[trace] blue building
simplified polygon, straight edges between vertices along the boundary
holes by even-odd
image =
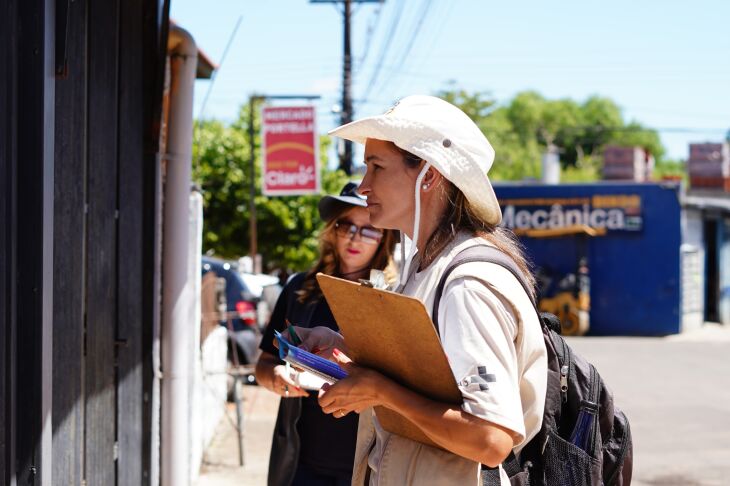
[[[586,267],[590,280],[589,335],[667,335],[699,327],[706,319],[730,324],[730,198],[724,193],[685,193],[679,183],[601,183],[586,184],[498,184],[495,189],[503,210],[503,225],[512,229],[520,236],[542,282],[543,296],[550,290],[546,287],[567,278],[577,278]]]

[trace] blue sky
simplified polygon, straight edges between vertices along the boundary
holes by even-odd
[[[502,104],[522,90],[534,90],[549,98],[571,98],[580,102],[592,94],[610,97],[620,105],[626,118],[657,129],[671,158],[686,158],[690,141],[721,141],[730,126],[730,1],[619,0],[591,1],[389,0],[355,6],[352,28],[354,68],[353,98],[357,117],[381,113],[400,97],[410,94],[430,94],[450,86],[489,93]],[[201,106],[211,81],[196,82],[195,116],[232,121],[250,93],[322,95],[317,104],[321,133],[338,125],[339,116],[331,111],[341,97],[342,49],[342,16],[334,4],[313,4],[306,0],[171,0],[171,17],[195,36],[197,44],[218,64],[239,18],[241,22],[228,53],[217,74],[206,106]]]

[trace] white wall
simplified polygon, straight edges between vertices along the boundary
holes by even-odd
[[[191,356],[189,373],[190,381],[188,389],[189,393],[190,480],[194,481],[198,478],[204,452],[213,437],[215,429],[225,410],[227,387],[227,330],[218,325],[201,344],[201,325],[202,321],[201,302],[201,279],[202,229],[203,224],[202,197],[195,191],[190,197],[190,232],[189,277],[193,290],[192,295],[190,328],[191,334],[189,355]]]
[[[682,212],[681,226],[682,230],[682,240],[680,261],[681,297],[680,309],[681,315],[681,327],[680,332],[696,329],[702,326],[704,319],[705,271],[705,252],[704,231],[702,213],[698,209],[685,208]]]
[[[195,361],[195,371],[192,385],[193,393],[191,425],[191,481],[198,478],[204,452],[214,436],[215,429],[225,413],[225,408],[227,389],[227,330],[219,325],[215,330],[210,333],[202,344]]]

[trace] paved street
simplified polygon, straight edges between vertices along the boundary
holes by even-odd
[[[730,331],[717,331],[665,338],[575,338],[570,340],[571,346],[594,363],[615,394],[617,405],[622,408],[630,419],[634,443],[634,485],[730,485]]]
[[[631,422],[634,444],[634,485],[709,486],[730,484],[730,330],[711,327],[695,333],[664,338],[570,338],[573,348],[591,360],[615,393],[617,405],[627,413]],[[196,486],[252,486],[265,485],[269,449],[278,398],[259,387],[245,387],[246,409],[246,467],[237,466],[237,445],[235,431],[225,417],[218,428],[218,433],[206,455],[207,462]],[[235,420],[232,407],[228,414]]]

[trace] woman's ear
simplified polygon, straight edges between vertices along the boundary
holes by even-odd
[[[422,180],[421,187],[422,191],[427,191],[438,184],[443,176],[436,170],[431,166],[426,172]]]

